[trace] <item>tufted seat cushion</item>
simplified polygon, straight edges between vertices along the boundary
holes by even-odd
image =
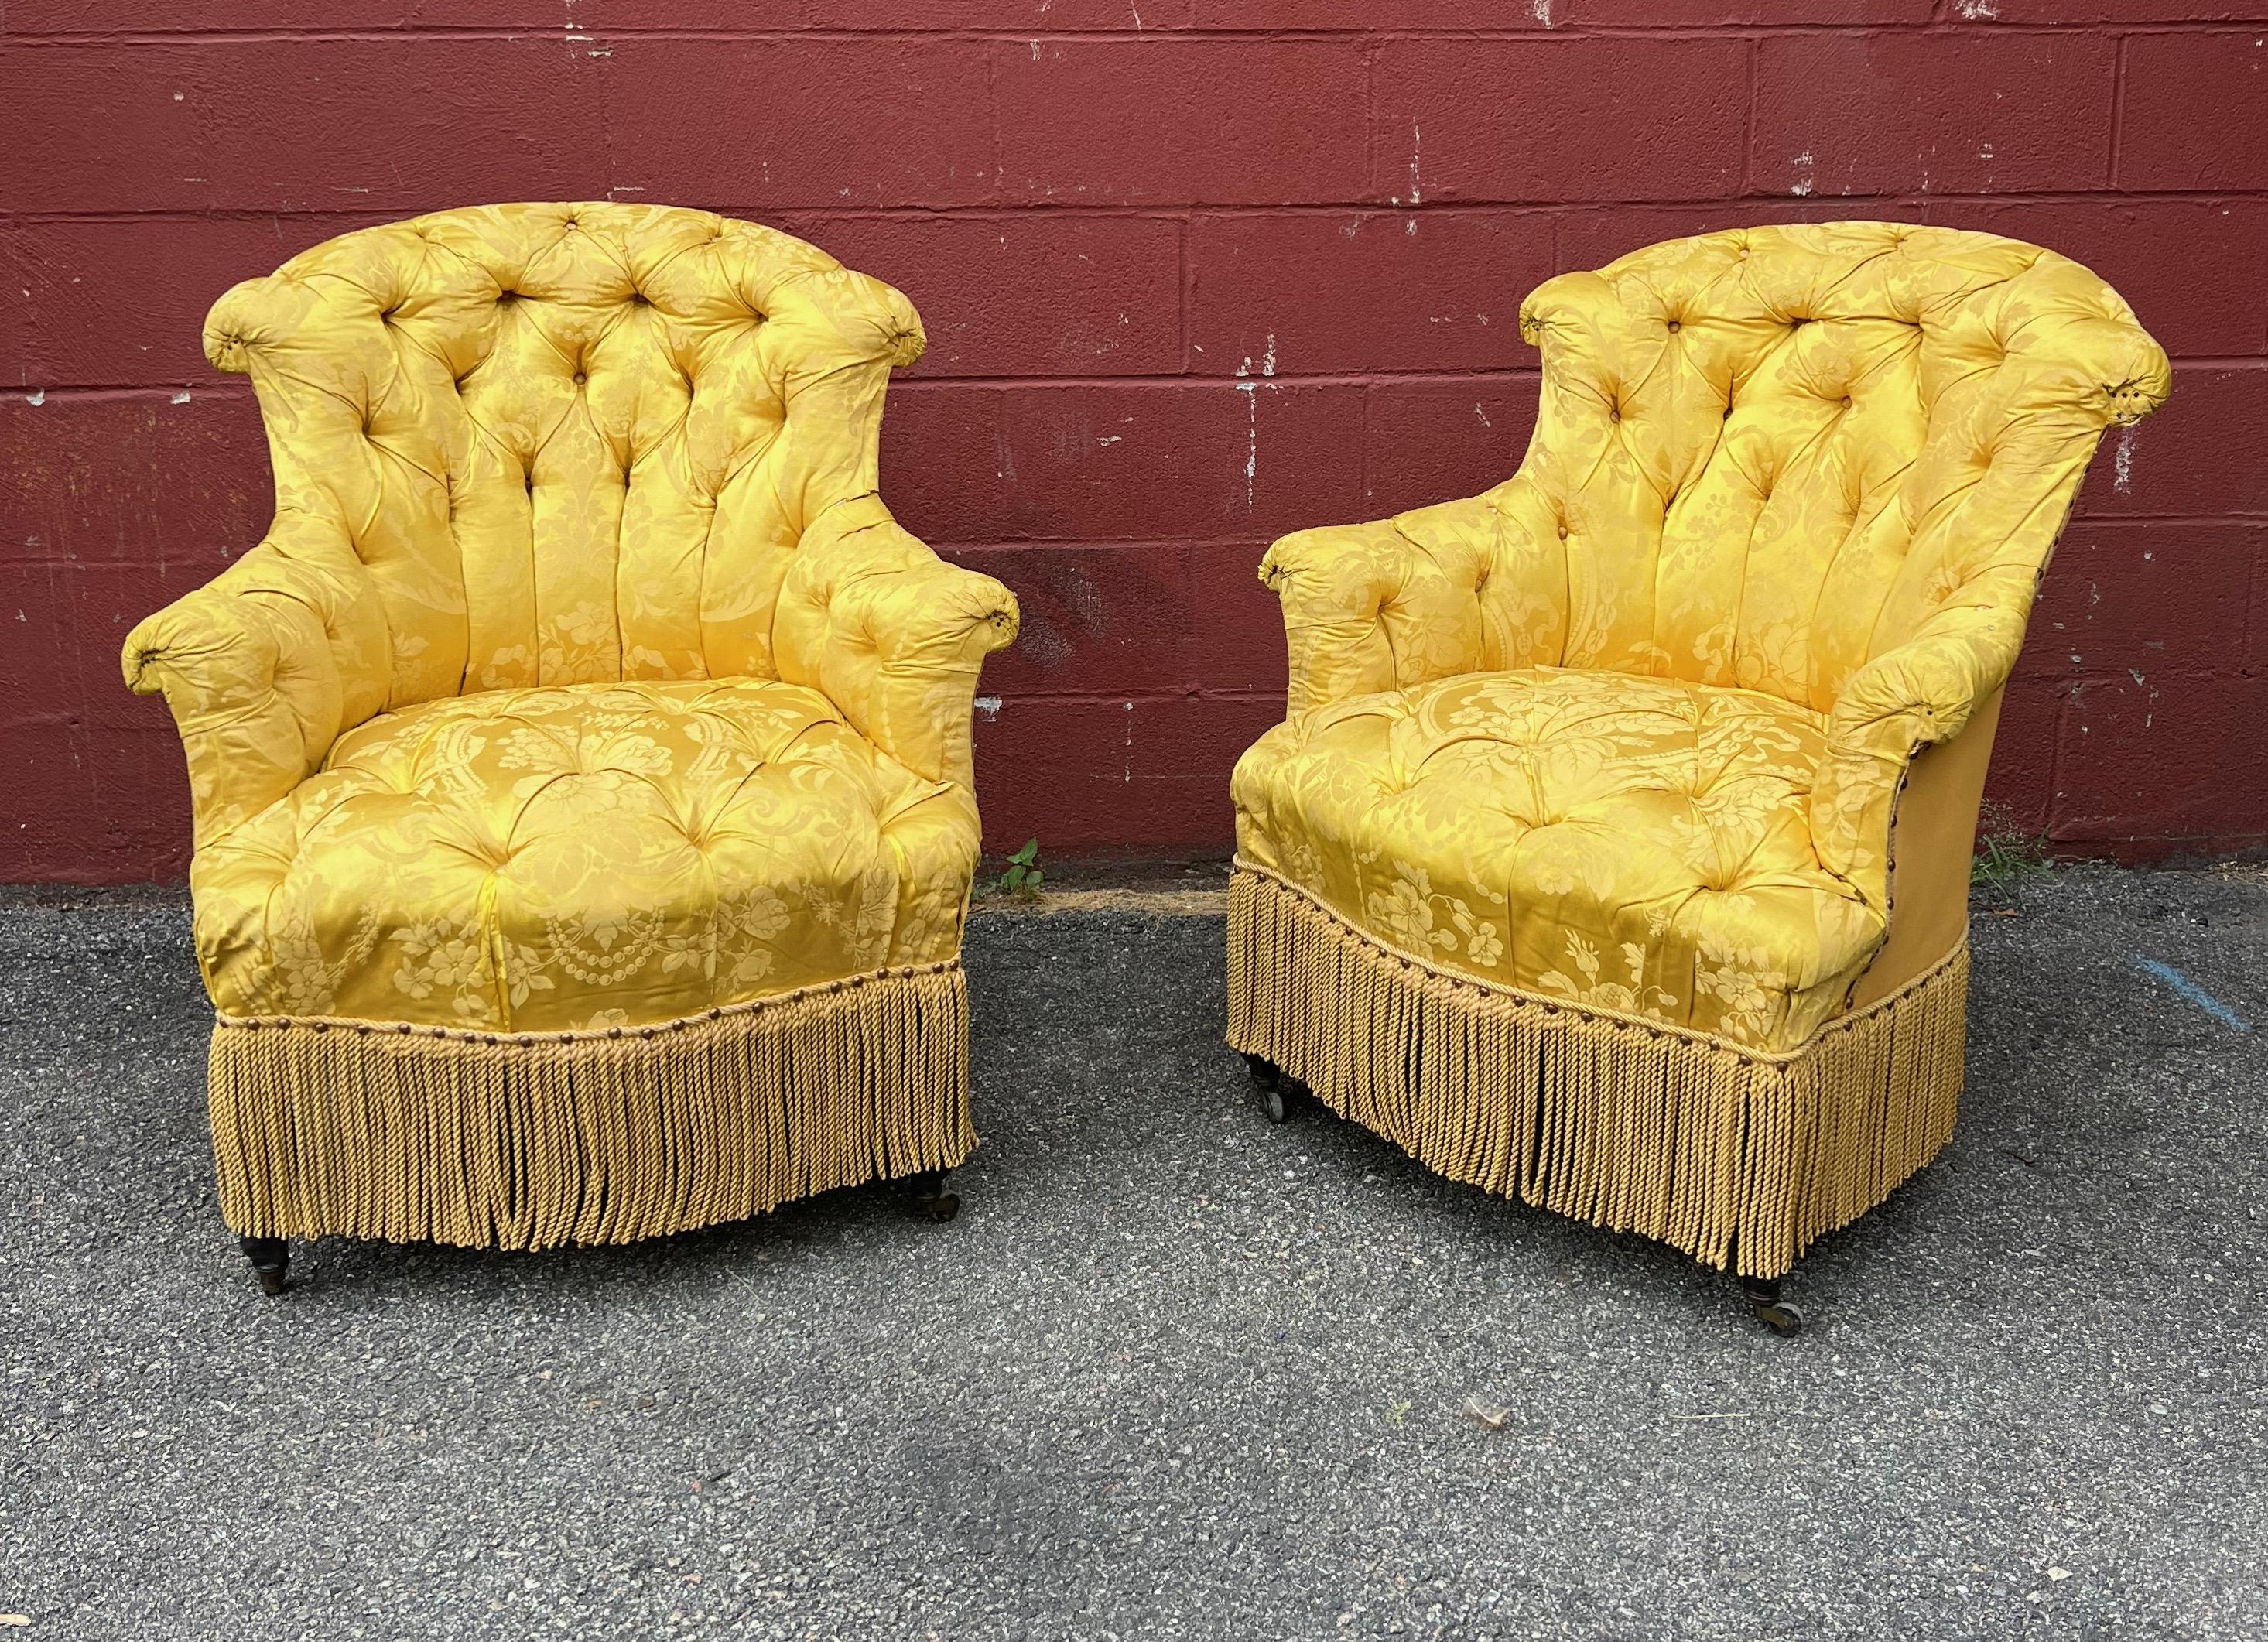
[[[1462,675],[1403,690],[1356,696],[1292,717],[1250,749],[1234,776],[1242,859],[1289,880],[1385,944],[1439,966],[1537,994],[1660,1020],[1771,1051],[1797,1047],[1838,1008],[1881,937],[1884,924],[1852,887],[1820,865],[1808,821],[1813,777],[1826,742],[1827,716],[1777,696],[1670,679],[1544,667]]]
[[[503,1033],[658,1023],[890,966],[951,959],[957,951],[962,900],[978,850],[977,816],[967,787],[921,779],[865,740],[818,690],[768,680],[579,684],[444,697],[372,718],[339,738],[319,771],[256,817],[198,851],[194,868],[201,951],[212,995],[223,1013],[408,1021]]]

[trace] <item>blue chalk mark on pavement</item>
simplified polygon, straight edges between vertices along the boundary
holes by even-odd
[[[2230,1007],[2213,997],[2177,968],[2154,959],[2137,959],[2134,963],[2137,968],[2161,982],[2178,995],[2235,1031],[2248,1034],[2251,1029],[2248,1023]]]

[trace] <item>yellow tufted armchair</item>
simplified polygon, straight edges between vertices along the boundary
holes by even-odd
[[[1522,335],[1543,349],[1541,414],[1521,471],[1484,496],[1277,541],[1260,574],[1280,594],[1291,657],[1289,716],[1242,758],[1233,777],[1240,850],[1230,902],[1230,1029],[1280,1121],[1284,1081],[1303,1086],[1448,1176],[1735,1267],[1765,1322],[1796,1326],[1777,1282],[1811,1241],[1874,1206],[1948,1139],[1962,1079],[1970,854],[1994,726],[2037,582],[2103,428],[2146,416],[2169,392],[2167,360],[2112,290],[2063,256],[1983,233],[1850,222],[1722,233],[1663,244],[1543,285],[1521,308]]]
[[[195,804],[195,943],[216,1012],[208,1087],[223,1209],[271,1292],[284,1285],[287,1237],[328,1234],[519,1248],[633,1240],[750,1215],[796,1197],[878,1177],[910,1177],[933,1215],[952,1211],[940,1176],[971,1150],[961,931],[980,837],[971,784],[970,706],[983,658],[1014,636],[1016,603],[996,581],[946,564],[895,524],[877,493],[877,440],[888,371],[919,357],[923,332],[902,296],[784,233],[691,210],[621,204],[524,204],[449,211],[337,238],[224,295],[206,325],[208,357],[252,377],[269,437],[278,506],[269,535],[212,582],[140,623],[123,650],[128,684],[166,696],[187,748]]]

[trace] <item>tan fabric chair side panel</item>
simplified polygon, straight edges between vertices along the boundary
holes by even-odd
[[[1850,1008],[1862,1009],[1890,995],[1939,961],[1965,939],[1975,835],[2003,693],[1997,690],[1973,715],[1958,737],[1927,747],[1915,758],[1896,808],[1890,840],[1890,919],[1885,943],[1854,989]]]

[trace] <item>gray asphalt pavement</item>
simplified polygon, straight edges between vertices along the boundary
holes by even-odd
[[[1792,1341],[1758,1329],[1727,1282],[1665,1249],[1557,1220],[1434,1179],[1388,1145],[1314,1109],[1271,1130],[1222,1042],[1221,919],[1199,911],[982,915],[968,946],[977,1014],[980,1152],[953,1226],[919,1223],[882,1190],[842,1192],[749,1224],[633,1248],[523,1256],[328,1242],[296,1255],[294,1292],[263,1299],[214,1212],[200,1085],[206,1012],[173,897],[14,894],[0,909],[0,1602],[26,1638],[2246,1638],[2268,1626],[2268,883],[2240,873],[2047,873],[1978,901],[1968,1100],[1954,1145],[1879,1212],[1819,1246],[1793,1282],[1813,1324]],[[1463,1412],[1468,1398],[1509,1410],[1497,1431]]]

